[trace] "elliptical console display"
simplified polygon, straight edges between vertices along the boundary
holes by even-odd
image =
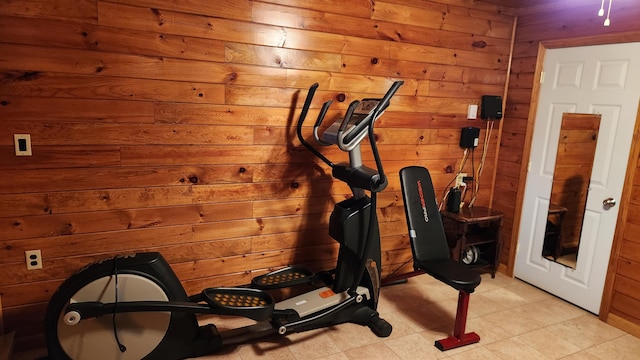
[[[349,143],[358,144],[367,135],[367,131],[361,131],[367,126],[367,122],[374,115],[374,111],[380,103],[380,99],[364,99],[358,102],[353,110],[348,111],[344,121],[335,121],[330,127],[326,129],[322,136],[322,140],[324,143],[340,145],[345,143],[345,136],[351,136],[346,142]],[[345,147],[347,151],[353,149]]]

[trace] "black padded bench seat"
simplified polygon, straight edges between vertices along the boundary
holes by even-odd
[[[442,220],[437,204],[435,193],[430,175],[425,167],[412,166],[401,169],[400,176],[405,211],[413,256],[414,272],[407,274],[404,278],[424,273],[428,274],[459,291],[457,311],[453,335],[447,338],[435,342],[435,346],[444,351],[450,349],[478,342],[480,338],[475,332],[465,333],[469,296],[482,281],[479,273],[450,258],[450,252]],[[385,283],[390,283],[403,277],[396,277],[396,279],[386,279]]]
[[[471,270],[465,265],[457,261],[446,259],[448,260],[428,260],[416,262],[414,259],[414,266],[416,270],[420,270],[430,275],[444,283],[458,290],[464,291],[471,294],[480,283],[481,279],[480,275],[476,272]]]

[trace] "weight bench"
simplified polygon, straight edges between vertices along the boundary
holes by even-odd
[[[398,276],[393,279],[387,278],[383,283],[388,283],[424,273],[428,274],[459,291],[457,310],[453,335],[435,342],[435,346],[443,351],[477,342],[481,339],[475,332],[465,333],[469,299],[470,295],[481,282],[481,277],[477,272],[452,259],[439,210],[436,201],[435,193],[430,175],[425,167],[412,166],[401,169],[400,178],[407,222],[413,256],[414,272]]]

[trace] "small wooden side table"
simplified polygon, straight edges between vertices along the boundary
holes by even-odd
[[[543,247],[543,256],[552,256],[555,261],[561,256],[563,248],[562,237],[562,223],[565,215],[568,210],[567,208],[554,204],[550,204],[549,207]]]
[[[474,206],[470,208],[465,206],[457,213],[446,211],[441,212],[445,230],[453,258],[483,272],[490,272],[493,279],[499,264],[501,243],[500,232],[503,214],[490,208]]]

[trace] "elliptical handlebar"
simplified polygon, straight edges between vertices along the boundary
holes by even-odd
[[[395,81],[373,111],[373,113],[369,121],[371,125],[367,124],[370,143],[376,164],[379,176],[375,186],[381,190],[377,191],[381,191],[386,187],[387,183],[386,175],[384,173],[381,159],[378,150],[374,132],[374,124],[378,117],[382,115],[382,114],[390,104],[390,100],[404,83],[404,81]]]
[[[319,84],[315,82],[309,89],[308,93],[299,118],[297,124],[297,134],[298,138],[302,144],[305,147],[329,166],[333,168],[335,165],[327,158],[311,145],[306,141],[302,135],[302,125],[305,120],[312,101]],[[323,107],[319,115],[314,127],[314,132],[317,133],[316,129],[319,127],[322,122],[331,102],[326,102]]]
[[[348,144],[354,140],[357,136],[361,129],[362,129],[370,124],[373,128],[373,123],[379,118],[389,105],[391,97],[394,96],[397,91],[404,83],[404,81],[395,81],[389,89],[385,94],[382,99],[363,99],[363,101],[370,100],[374,100],[378,101],[376,107],[371,111],[369,116],[364,120],[358,124],[355,130],[345,136],[344,139],[345,144]],[[343,123],[348,121],[346,115]]]
[[[385,94],[382,99],[374,99],[370,98],[351,102],[342,121],[337,121],[328,128],[320,138],[318,131],[331,104],[331,100],[324,103],[314,125],[313,134],[317,143],[323,146],[327,146],[335,144],[342,150],[350,153],[359,146],[360,142],[368,135],[370,139],[370,143],[376,164],[376,170],[364,171],[364,174],[354,174],[353,169],[342,166],[337,170],[336,165],[305,140],[302,134],[302,127],[316,91],[319,85],[315,83],[310,87],[297,124],[297,134],[300,141],[306,148],[328,165],[334,169],[334,175],[343,174],[337,177],[351,185],[376,192],[384,189],[387,183],[373,133],[374,124],[390,104],[390,100],[404,83],[404,81],[395,81]]]
[[[352,117],[356,109],[360,103],[360,101],[356,100],[355,100],[350,103],[346,113],[341,124],[340,123],[339,131],[344,131],[346,130],[350,120]]]
[[[318,143],[323,146],[329,146],[333,144],[324,141],[320,138],[318,134],[318,130],[325,116],[328,109],[332,103],[332,100],[327,100],[323,105],[316,121],[314,125],[313,133],[315,141]]]

